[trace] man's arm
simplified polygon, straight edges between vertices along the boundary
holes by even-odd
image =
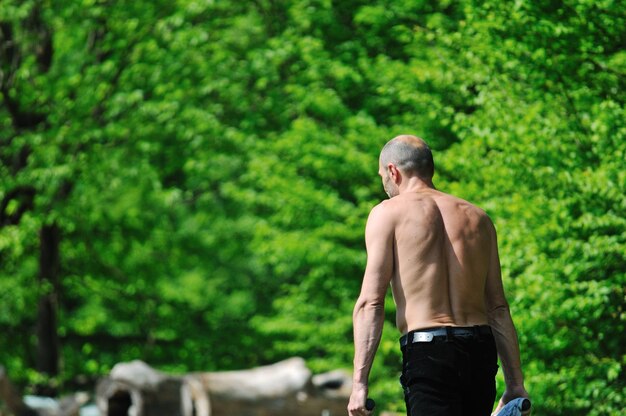
[[[380,341],[384,320],[384,299],[393,272],[393,237],[394,233],[393,224],[384,204],[380,204],[372,210],[368,219],[365,235],[367,255],[367,262],[360,294],[355,305],[353,315],[355,353],[354,358],[353,388],[348,407],[349,415],[354,416],[367,415],[371,413],[364,409],[368,391],[368,379],[374,357]]]
[[[511,400],[518,397],[529,397],[525,389],[521,363],[518,338],[510,312],[509,305],[504,294],[495,228],[490,224],[492,234],[490,252],[490,263],[485,290],[485,298],[488,316],[488,320],[493,332],[505,379],[506,388],[494,413],[498,412],[503,406]]]

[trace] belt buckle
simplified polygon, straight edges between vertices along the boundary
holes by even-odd
[[[414,343],[421,342],[430,342],[434,339],[434,335],[432,333],[424,332],[417,332],[413,334],[413,338],[412,342]]]

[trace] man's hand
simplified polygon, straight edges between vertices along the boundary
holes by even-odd
[[[372,412],[366,409],[366,403],[368,392],[367,386],[354,385],[353,387],[348,406],[348,414],[351,416],[368,416],[372,415]]]
[[[494,416],[509,402],[514,399],[522,397],[523,398],[529,398],[529,395],[523,386],[519,388],[505,390],[496,408],[492,413],[492,416]]]

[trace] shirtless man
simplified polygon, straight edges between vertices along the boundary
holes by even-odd
[[[400,342],[403,356],[402,382],[408,415],[489,416],[496,395],[495,382],[498,354],[504,371],[506,389],[495,411],[515,397],[528,397],[523,382],[517,336],[504,294],[494,225],[484,211],[463,200],[436,190],[432,181],[434,166],[431,151],[423,140],[413,136],[403,135],[390,140],[382,149],[379,161],[379,172],[386,192],[390,198],[373,208],[368,219],[365,233],[367,262],[360,294],[353,313],[355,347],[353,388],[348,407],[350,416],[366,416],[372,413],[364,408],[368,392],[368,377],[381,336],[384,319],[384,297],[390,283],[397,309],[396,324],[403,335]]]

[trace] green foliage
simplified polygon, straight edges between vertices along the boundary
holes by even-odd
[[[621,415],[625,398],[626,205],[625,138],[626,16],[618,1],[353,1],[292,0],[288,1],[88,1],[5,0],[0,3],[0,261],[0,344],[0,360],[21,384],[44,379],[32,370],[37,297],[57,290],[62,360],[61,382],[104,374],[117,362],[139,357],[167,371],[244,368],[302,355],[316,372],[352,365],[351,315],[365,261],[362,232],[368,212],[384,195],[376,175],[378,150],[395,134],[412,133],[424,137],[435,150],[438,187],[485,207],[497,225],[506,288],[519,332],[527,383],[539,415]],[[383,408],[403,410],[398,382],[399,358],[392,300],[387,300],[387,324],[373,371],[372,393]],[[53,223],[61,229],[61,280],[58,288],[38,284],[39,229]]]

